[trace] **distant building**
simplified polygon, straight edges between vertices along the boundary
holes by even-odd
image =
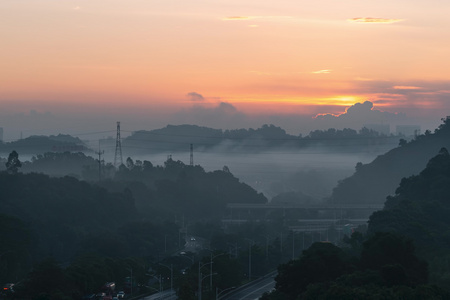
[[[4,128],[0,127],[0,142],[3,142],[3,129]]]
[[[418,125],[397,125],[396,128],[396,134],[399,135],[403,135],[406,137],[413,137],[421,134],[421,127]]]
[[[390,125],[388,124],[365,124],[364,127],[370,130],[372,130],[377,132],[380,134],[386,135],[386,136],[390,135]]]

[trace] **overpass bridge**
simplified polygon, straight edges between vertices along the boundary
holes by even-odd
[[[278,221],[283,221],[286,226],[290,226],[295,231],[308,231],[323,230],[333,225],[337,230],[341,230],[343,225],[348,224],[352,224],[357,225],[366,224],[369,218],[372,213],[383,208],[384,204],[326,204],[322,203],[318,204],[255,204],[227,203],[228,214],[222,220],[222,225],[226,227],[249,222]]]
[[[269,204],[257,204],[235,203],[228,203],[226,208],[233,209],[260,210],[275,209],[296,209],[319,210],[356,210],[373,210],[371,211],[381,210],[384,206],[384,204]]]

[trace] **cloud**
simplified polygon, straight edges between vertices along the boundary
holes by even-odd
[[[238,110],[232,104],[225,102],[220,102],[218,106],[215,109],[215,111],[220,113],[223,114],[234,114],[238,112]]]
[[[248,72],[253,73],[260,76],[269,76],[273,75],[273,74],[269,72],[255,71],[250,71]]]
[[[361,77],[357,77],[353,79],[356,81],[373,81],[375,80],[371,78]]]
[[[205,101],[205,98],[200,94],[195,92],[191,92],[186,95],[189,99],[190,101],[197,102],[201,102]]]
[[[79,10],[82,8],[80,6],[76,6],[76,7],[71,8],[74,10]]]
[[[332,70],[326,69],[322,69],[324,70],[320,70],[311,72],[313,74],[327,74],[331,73]]]
[[[274,20],[287,19],[291,19],[294,17],[290,16],[227,16],[229,17],[222,18],[222,20],[227,21],[242,21],[258,19],[267,20]]]
[[[212,104],[204,102],[202,103],[197,103],[187,109],[183,109],[174,114],[170,119],[175,120],[177,124],[193,124],[215,128],[240,128],[248,126],[248,116],[240,111],[232,104],[224,101]]]
[[[412,86],[393,86],[393,89],[404,90],[418,90],[422,89],[422,87]]]
[[[404,21],[404,19],[396,19],[378,18],[367,17],[361,18],[363,17],[359,17],[355,18],[352,18],[347,20],[347,21],[357,23],[375,23],[386,24],[390,24],[398,22]]]
[[[346,109],[344,113],[338,114],[320,114],[315,117],[315,120],[318,126],[316,127],[324,127],[325,124],[330,127],[338,128],[350,128],[357,129],[361,128],[366,124],[397,124],[402,122],[406,119],[406,115],[402,113],[392,113],[375,109],[372,101],[366,101],[362,103],[356,103]]]
[[[246,20],[252,19],[252,17],[246,16],[228,16],[230,17],[226,17],[221,20],[229,21],[233,21]]]

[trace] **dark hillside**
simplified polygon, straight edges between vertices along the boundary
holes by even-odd
[[[169,159],[161,166],[154,166],[148,161],[138,161],[134,162],[128,157],[126,166],[122,165],[115,174],[114,179],[101,182],[101,185],[111,191],[121,191],[126,188],[131,191],[136,201],[136,207],[142,215],[153,218],[160,218],[164,216],[171,218],[176,214],[195,220],[220,220],[226,210],[226,203],[267,203],[267,198],[262,194],[257,192],[248,185],[240,181],[226,168],[207,173],[201,166],[194,166],[186,165],[182,162]]]
[[[71,177],[51,178],[49,176],[35,173],[10,175],[5,172],[0,172],[0,214],[14,216],[26,223],[36,232],[38,241],[34,246],[36,255],[51,255],[62,260],[68,259],[77,251],[76,246],[83,237],[89,234],[96,234],[100,232],[111,232],[135,216],[134,200],[126,194],[108,192],[104,189],[76,179]]]
[[[446,119],[442,125],[433,133],[427,132],[408,143],[401,141],[402,145],[390,151],[383,155],[378,156],[375,160],[368,164],[357,164],[355,173],[351,176],[341,181],[333,191],[332,200],[338,203],[383,203],[387,195],[393,194],[401,179],[418,173],[424,169],[429,159],[435,155],[443,147],[450,148],[450,120]]]
[[[388,198],[382,211],[375,212],[370,218],[368,231],[369,235],[379,231],[394,232],[411,238],[414,242],[420,255],[428,260],[430,267],[430,278],[433,283],[448,287],[450,283],[450,267],[448,263],[449,259],[450,240],[450,155],[446,149],[442,148],[437,155],[430,160],[424,170],[418,174],[402,180],[394,195]]]
[[[438,155],[432,158],[428,163],[425,169],[417,175],[402,179],[400,184],[396,191],[394,196],[388,197],[383,210],[375,213],[371,216],[369,224],[369,232],[384,231],[394,231],[413,238],[420,247],[420,249],[433,252],[439,249],[450,249],[450,204],[450,155],[446,149],[442,148]]]
[[[78,138],[63,134],[58,135],[44,136],[31,136],[26,138],[11,142],[5,143],[0,143],[0,153],[8,153],[15,150],[22,154],[33,154],[31,155],[42,154],[51,151],[55,152],[76,151],[86,151],[87,149],[86,145]]]

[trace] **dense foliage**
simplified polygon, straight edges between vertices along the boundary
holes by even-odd
[[[432,133],[428,131],[409,142],[402,139],[401,146],[391,150],[385,154],[378,156],[375,160],[368,164],[357,163],[355,172],[352,176],[340,181],[338,185],[334,190],[332,196],[333,203],[384,203],[386,196],[394,193],[401,179],[418,173],[424,169],[429,159],[433,156],[443,147],[450,148],[450,119],[444,119],[443,124]]]
[[[134,276],[138,278],[140,270],[143,275],[151,264],[160,261],[184,246],[186,235],[181,239],[182,230],[187,231],[184,220],[200,225],[198,231],[193,224],[189,230],[200,232],[203,227],[200,222],[212,221],[214,227],[227,202],[265,203],[267,199],[233,176],[226,167],[223,171],[206,172],[199,166],[187,166],[179,161],[167,160],[163,166],[153,166],[149,161],[139,162],[128,158],[125,165],[107,175],[102,165],[102,175],[106,177],[99,183],[97,175],[94,182],[83,181],[71,176],[57,177],[35,173],[21,173],[20,171],[40,170],[56,176],[65,170],[82,175],[91,174],[84,164],[94,166],[95,160],[81,153],[48,153],[36,156],[20,168],[18,153],[14,151],[10,157],[8,166],[15,166],[14,172],[0,172],[0,238],[5,242],[0,244],[0,282],[22,282],[15,288],[24,298],[45,299],[78,299],[85,293],[97,291],[105,281],[117,281],[122,287],[127,267],[122,260],[134,257],[142,260],[139,266],[133,267]],[[232,272],[233,284],[239,284],[243,278],[242,265],[235,256],[232,261],[217,264],[218,271],[223,274],[217,284],[227,284],[228,273]],[[176,266],[178,271],[189,266],[185,262]],[[138,282],[148,284],[148,278],[142,275]],[[59,277],[49,288],[48,283],[54,275]],[[263,273],[267,270],[263,268],[254,272]],[[92,263],[96,266],[97,270],[92,270]],[[52,260],[43,260],[49,256]]]
[[[411,240],[396,234],[378,232],[367,239],[361,246],[360,250],[355,252],[345,248],[340,248],[330,243],[316,243],[302,253],[300,257],[278,267],[278,274],[276,278],[276,288],[274,292],[263,296],[263,300],[283,299],[287,300],[314,299],[439,299],[450,297],[449,293],[435,286],[427,285],[428,275],[427,264],[417,257]],[[353,239],[358,239],[357,235]]]
[[[156,282],[148,280],[155,275],[171,276],[169,265],[175,273],[173,277],[183,299],[194,299],[199,275],[209,274],[211,264],[216,274],[209,284],[205,278],[205,298],[214,298],[214,288],[225,289],[264,274],[300,251],[296,235],[292,232],[288,235],[283,216],[268,223],[249,223],[236,226],[226,234],[218,224],[228,203],[266,203],[267,199],[234,176],[227,167],[208,173],[200,166],[190,166],[170,158],[160,167],[148,161],[135,161],[130,157],[118,168],[102,164],[83,153],[55,152],[36,155],[30,162],[20,163],[16,151],[4,164],[10,169],[0,173],[0,237],[6,243],[0,243],[0,282],[19,282],[17,289],[23,299],[79,299],[84,295],[98,290],[106,281],[116,281],[122,288],[126,288],[125,278],[131,272],[143,289],[155,289]],[[447,203],[450,179],[450,156],[443,148],[419,175],[403,180],[395,195],[389,198],[383,211],[372,215],[367,241],[354,233],[347,248],[339,248],[330,243],[315,243],[298,258],[280,266],[276,291],[264,297],[268,299],[334,299],[429,298],[448,295],[437,287],[427,285],[429,281],[448,285],[450,276],[449,257],[443,255],[449,248]],[[290,144],[300,146],[305,142],[324,143],[333,146],[370,144],[385,138],[371,131],[333,130],[312,132],[307,138],[295,137],[295,141],[280,128],[265,125],[259,130],[217,131],[205,128],[189,127],[193,134],[185,142],[195,136],[205,148],[227,141],[247,146],[261,145],[272,146]],[[377,195],[367,184],[367,179],[373,180],[375,189],[383,190],[386,183],[367,165],[358,164],[355,176],[343,181],[335,190],[335,200],[345,196],[350,189],[350,183],[355,184],[355,196],[361,195],[361,186]],[[413,150],[411,155],[433,136],[447,136],[447,121],[433,134],[428,133],[392,151]],[[274,202],[283,203],[312,202],[311,198],[299,192],[290,192],[274,197]],[[193,253],[175,256],[189,240],[189,235],[196,235],[203,245]],[[179,128],[167,126],[152,138],[174,138]],[[148,140],[149,132],[139,132],[134,142]],[[376,159],[387,165],[393,157],[389,155]],[[363,180],[352,182],[356,175],[366,174]],[[416,256],[412,240],[417,243],[420,257]],[[404,235],[378,232],[394,230]],[[422,257],[428,258],[430,273]],[[43,172],[56,177],[26,172]],[[311,233],[308,238],[313,242],[315,237]],[[302,238],[304,250],[305,236],[303,232]]]
[[[264,299],[424,299],[450,299],[448,289],[450,278],[449,252],[450,248],[450,221],[448,217],[450,210],[449,196],[450,192],[450,155],[446,148],[442,148],[437,155],[430,159],[425,168],[417,175],[411,176],[402,180],[394,195],[387,197],[384,210],[373,213],[370,219],[366,239],[358,232],[353,234],[351,239],[347,240],[350,248],[340,248],[328,243],[314,244],[297,259],[281,265],[278,269],[276,291],[264,296]]]
[[[150,131],[137,131],[123,140],[123,146],[135,153],[142,153],[172,151],[186,151],[192,143],[196,148],[204,149],[218,147],[229,150],[238,149],[248,152],[258,152],[267,149],[290,147],[298,149],[317,146],[325,146],[336,151],[345,152],[351,147],[356,147],[360,149],[373,149],[377,147],[390,148],[397,143],[399,137],[387,136],[363,127],[360,131],[347,128],[339,130],[333,128],[326,130],[315,130],[305,137],[288,134],[285,130],[277,126],[264,124],[260,129],[243,129],[227,130],[215,129],[193,125],[169,125],[163,128]]]
[[[430,264],[430,277],[432,281],[441,285],[450,285],[450,267],[448,263],[450,246],[450,220],[448,216],[450,212],[450,155],[446,149],[442,148],[437,156],[433,157],[428,163],[426,168],[417,175],[403,179],[396,191],[395,195],[388,197],[383,210],[375,213],[371,217],[369,223],[369,232],[384,231],[393,231],[409,237],[413,239],[421,256],[426,258]]]
[[[86,146],[79,138],[73,137],[69,135],[59,134],[60,135],[40,136],[32,136],[22,139],[16,141],[8,142],[0,142],[0,153],[9,153],[14,150],[22,154],[40,154],[51,151],[55,152],[76,151],[82,151],[87,150]]]

